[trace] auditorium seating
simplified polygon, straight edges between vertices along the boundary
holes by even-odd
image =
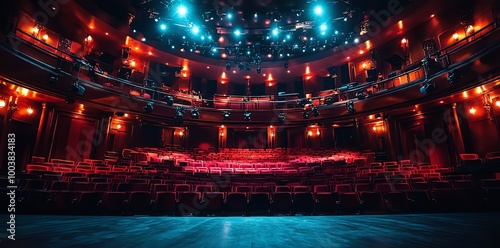
[[[23,178],[19,183],[20,195],[20,212],[31,214],[71,214],[142,215],[242,215],[351,214],[434,212],[485,211],[495,210],[499,206],[500,179],[485,179],[478,181],[466,176],[452,174],[452,169],[428,164],[414,165],[409,161],[384,161],[367,163],[368,159],[360,153],[351,152],[298,150],[285,151],[276,149],[253,151],[246,149],[226,149],[219,153],[201,153],[162,151],[157,149],[154,154],[148,149],[124,150],[124,154],[130,155],[140,151],[148,156],[146,162],[136,164],[116,159],[113,165],[102,164],[102,160],[71,161],[52,159],[50,163],[28,165]],[[161,162],[150,162],[152,157],[166,156]],[[256,153],[247,161],[240,160],[243,153],[247,157],[250,153]],[[74,170],[54,170],[54,168],[70,168]],[[171,156],[178,153],[183,156]]]

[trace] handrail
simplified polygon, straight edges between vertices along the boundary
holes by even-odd
[[[192,102],[198,102],[202,101],[207,103],[211,102],[216,103],[229,104],[247,104],[252,103],[271,104],[279,104],[294,103],[298,101],[309,100],[321,100],[327,97],[338,96],[341,94],[348,94],[363,91],[367,88],[380,85],[384,85],[401,77],[409,77],[410,74],[421,70],[424,66],[420,66],[416,68],[380,81],[364,83],[342,91],[339,89],[329,89],[333,94],[321,96],[316,96],[309,98],[302,98],[291,100],[252,100],[252,98],[275,98],[281,96],[264,95],[266,96],[242,96],[226,95],[227,99],[215,99],[215,96],[223,96],[218,94],[214,95],[214,99],[203,99],[194,97],[192,94],[181,95],[181,92],[172,92],[161,89],[147,87],[133,83],[131,81],[107,75],[91,67],[90,63],[87,63],[84,58],[74,54],[63,51],[19,29],[18,31],[56,51],[56,53],[47,49],[36,45],[15,34],[10,35],[19,40],[25,44],[40,50],[59,59],[67,59],[60,56],[57,52],[67,55],[85,68],[96,76],[112,82],[123,84],[120,89],[123,89],[123,85],[129,86],[131,90],[138,90],[159,95],[157,99],[146,99],[144,100],[162,101],[159,96],[173,95]],[[449,46],[438,51],[430,55],[429,57],[435,56],[439,57],[448,56],[474,43],[497,30],[498,28],[495,21],[475,32],[475,35],[482,32],[491,27],[494,27],[487,32],[475,38],[471,41],[467,39],[463,39],[454,43]],[[79,77],[78,74],[77,79],[86,83],[98,84],[99,83],[89,81]],[[239,101],[230,100],[231,97],[244,99],[243,101]],[[55,66],[48,65],[54,70],[57,71]],[[394,86],[386,89],[389,90],[400,86]],[[376,95],[381,92],[377,92],[369,97]],[[348,98],[348,100],[355,98],[355,96]],[[411,83],[409,79],[407,84]],[[420,80],[414,80],[415,83]],[[70,73],[67,74],[74,76]]]

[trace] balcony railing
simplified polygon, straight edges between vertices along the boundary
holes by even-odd
[[[52,70],[57,74],[63,74],[73,77],[82,83],[92,85],[98,84],[105,87],[112,93],[132,96],[149,101],[167,102],[168,96],[174,96],[176,104],[189,106],[193,105],[210,108],[221,109],[285,109],[296,108],[298,102],[310,104],[317,106],[326,104],[331,105],[343,104],[347,101],[357,99],[362,94],[364,98],[370,98],[389,93],[401,87],[419,83],[430,77],[432,73],[437,72],[426,66],[428,61],[433,61],[439,69],[443,69],[462,60],[470,51],[466,48],[497,31],[498,23],[494,22],[475,32],[474,39],[462,39],[451,45],[436,52],[411,68],[402,71],[379,81],[349,84],[342,87],[317,93],[309,98],[298,99],[298,94],[290,94],[274,96],[252,96],[216,95],[211,98],[205,99],[200,95],[174,91],[166,87],[149,85],[147,79],[143,82],[134,82],[108,75],[96,67],[93,63],[78,55],[60,50],[31,35],[20,30],[15,34],[11,34],[11,38],[20,42],[25,46],[16,46],[16,52],[25,58],[36,62],[42,67]]]

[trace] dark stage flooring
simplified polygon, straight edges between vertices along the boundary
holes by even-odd
[[[9,241],[6,237],[6,216],[1,216],[3,225],[0,238],[0,247],[31,247],[37,248],[46,247],[168,247],[194,247],[198,248],[211,247],[384,247],[500,247],[500,213],[462,213],[458,214],[371,215],[345,216],[244,217],[158,217],[60,216],[16,216],[16,241]]]

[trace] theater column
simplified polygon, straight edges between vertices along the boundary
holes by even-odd
[[[46,107],[46,103],[42,103],[42,109],[39,122],[36,139],[34,147],[33,155],[40,156],[40,148],[42,140],[43,133],[43,129],[46,118],[46,113],[47,109]]]
[[[389,159],[391,160],[395,160],[397,152],[394,150],[396,150],[395,143],[393,139],[396,135],[394,132],[396,130],[394,121],[393,121],[388,117],[384,116],[384,126],[387,143],[388,147],[387,152],[388,150]]]
[[[456,109],[457,105],[456,103],[453,103],[451,111],[446,111],[445,116],[445,117],[452,140],[453,145],[455,152],[455,164],[458,164],[459,160],[458,158],[458,154],[465,153],[465,151],[462,133],[460,126],[460,121],[459,116]]]

